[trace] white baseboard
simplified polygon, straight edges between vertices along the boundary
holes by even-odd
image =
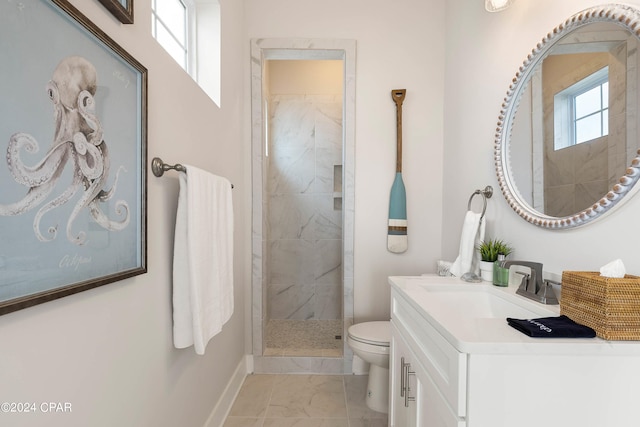
[[[247,374],[252,373],[254,373],[254,358],[252,354],[250,354],[245,356],[246,362],[246,370]]]
[[[246,376],[250,372],[252,372],[253,359],[253,355],[245,355],[240,361],[224,391],[206,422],[204,427],[219,427],[223,426],[225,420],[238,394]]]

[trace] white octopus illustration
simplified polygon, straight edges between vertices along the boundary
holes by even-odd
[[[84,208],[88,208],[90,215],[99,225],[108,230],[121,230],[128,225],[130,218],[129,206],[125,200],[116,200],[115,211],[120,220],[111,220],[102,210],[100,205],[113,197],[121,168],[119,168],[112,188],[105,189],[110,166],[109,152],[103,137],[103,127],[95,113],[95,94],[97,86],[97,73],[95,67],[83,57],[69,56],[59,63],[46,87],[54,108],[55,132],[53,143],[44,157],[34,166],[25,165],[21,158],[21,150],[31,153],[39,152],[39,143],[29,133],[17,132],[10,137],[7,152],[8,169],[16,182],[29,188],[21,200],[8,204],[0,204],[0,216],[20,215],[42,205],[36,213],[33,226],[36,237],[44,242],[56,239],[58,224],[48,227],[46,233],[42,233],[40,223],[46,213],[67,203],[81,190],[81,194],[75,205],[66,224],[66,235],[68,240],[78,245],[86,244],[86,232],[73,232],[73,224]],[[59,195],[47,201],[68,164],[73,172],[71,183]]]

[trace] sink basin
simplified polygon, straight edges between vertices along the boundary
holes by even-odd
[[[510,294],[494,289],[493,285],[484,284],[478,285],[472,285],[422,286],[414,291],[417,300],[421,302],[423,306],[428,307],[431,314],[436,317],[452,317],[469,319],[486,318],[504,318],[508,317],[521,318],[535,318],[550,312],[543,307],[533,307],[525,301],[520,301]]]
[[[468,283],[456,278],[433,276],[394,276],[389,278],[390,284],[401,291],[406,297],[438,331],[460,351],[465,351],[467,344],[481,344],[502,343],[521,340],[524,335],[507,325],[506,318],[529,319],[559,315],[559,307],[544,305],[515,294],[516,287],[501,288],[488,283]]]

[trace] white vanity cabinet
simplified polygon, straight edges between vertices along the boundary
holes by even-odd
[[[397,328],[392,324],[392,330],[390,360],[390,370],[392,371],[390,377],[390,410],[389,417],[391,426],[418,426],[418,415],[417,405],[423,403],[422,393],[421,372],[420,377],[416,377],[415,370],[417,367],[414,361],[415,358]]]
[[[466,355],[457,351],[441,337],[420,322],[416,322],[418,313],[407,304],[394,292],[392,296],[390,372],[390,410],[389,417],[391,426],[400,427],[420,426],[425,427],[461,427],[466,425],[464,420],[466,392],[465,384],[466,366]]]
[[[504,317],[532,318],[524,315],[543,317],[559,308],[538,307],[528,300],[521,301],[515,290],[477,284],[467,284],[456,279],[444,278],[391,277],[391,298],[390,408],[389,425],[393,427],[605,427],[640,426],[640,341],[612,342],[595,338],[589,339],[531,338],[508,326]]]
[[[421,357],[415,354],[405,339],[403,333],[392,323],[392,333],[390,367],[393,371],[390,384],[390,397],[391,401],[389,417],[391,426],[404,427],[422,426],[437,427],[461,427],[465,425],[463,420],[456,416],[448,405],[429,375],[427,369],[424,365]]]

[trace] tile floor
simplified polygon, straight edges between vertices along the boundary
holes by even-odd
[[[388,425],[387,414],[379,413],[368,408],[364,402],[368,376],[342,375],[288,375],[252,374],[247,377],[223,427],[384,427]]]

